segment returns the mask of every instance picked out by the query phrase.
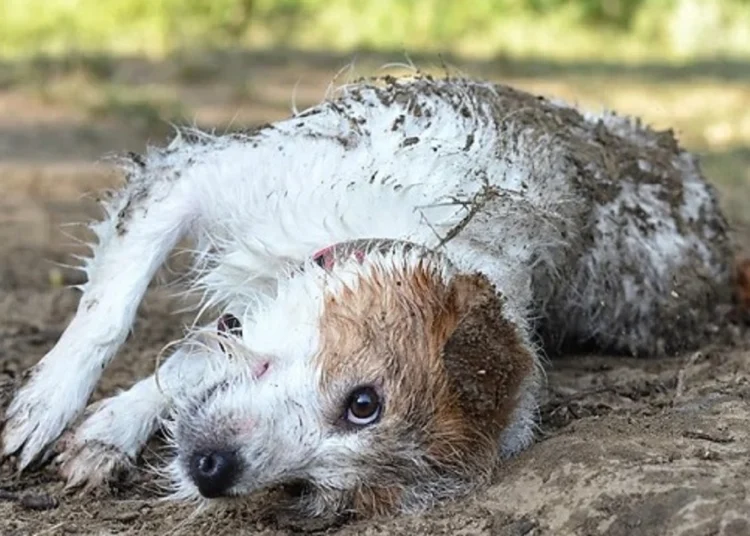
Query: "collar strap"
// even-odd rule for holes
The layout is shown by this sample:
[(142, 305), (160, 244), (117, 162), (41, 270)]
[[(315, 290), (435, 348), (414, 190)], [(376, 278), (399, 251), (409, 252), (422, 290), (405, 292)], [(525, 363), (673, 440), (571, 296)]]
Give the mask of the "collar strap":
[(363, 263), (365, 256), (365, 251), (357, 247), (357, 243), (338, 243), (322, 249), (313, 254), (312, 259), (317, 265), (326, 270), (331, 270), (335, 263), (337, 257), (341, 258), (345, 254), (353, 255), (359, 263)]

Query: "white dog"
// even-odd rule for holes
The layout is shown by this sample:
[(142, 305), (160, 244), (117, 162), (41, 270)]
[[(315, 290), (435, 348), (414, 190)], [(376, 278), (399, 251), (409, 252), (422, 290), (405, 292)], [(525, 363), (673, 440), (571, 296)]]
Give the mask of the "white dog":
[(5, 455), (15, 455), (20, 469), (49, 455), (56, 440), (82, 413), (101, 374), (124, 341), (151, 279), (181, 237), (193, 239), (195, 259), (191, 289), (203, 293), (202, 315), (213, 319), (185, 336), (157, 374), (94, 406), (58, 447), (62, 472), (71, 485), (96, 485), (134, 463), (148, 438), (163, 424), (176, 453), (168, 469), (180, 498), (238, 496), (279, 484), (300, 483), (298, 501), (306, 513), (415, 511), (485, 483), (499, 458), (521, 451), (532, 442), (539, 394), (541, 353), (576, 343), (647, 356), (699, 345), (716, 306), (729, 297), (730, 245), (713, 190), (702, 177), (694, 157), (679, 148), (670, 132), (657, 132), (616, 114), (587, 115), (565, 105), (501, 86), (463, 80), (420, 77), (366, 81), (341, 88), (334, 99), (257, 131), (220, 136), (186, 132), (167, 147), (126, 159), (127, 184), (106, 203), (108, 217), (92, 227), (97, 235), (78, 312), (55, 347), (38, 363), (7, 409), (2, 444)]

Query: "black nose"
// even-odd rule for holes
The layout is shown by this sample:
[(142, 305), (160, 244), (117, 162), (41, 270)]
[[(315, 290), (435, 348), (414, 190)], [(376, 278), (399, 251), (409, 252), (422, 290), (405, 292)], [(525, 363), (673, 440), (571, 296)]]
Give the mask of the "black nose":
[(207, 498), (214, 498), (222, 496), (234, 484), (239, 468), (239, 461), (237, 456), (234, 452), (227, 451), (199, 452), (190, 458), (190, 474), (200, 493)]

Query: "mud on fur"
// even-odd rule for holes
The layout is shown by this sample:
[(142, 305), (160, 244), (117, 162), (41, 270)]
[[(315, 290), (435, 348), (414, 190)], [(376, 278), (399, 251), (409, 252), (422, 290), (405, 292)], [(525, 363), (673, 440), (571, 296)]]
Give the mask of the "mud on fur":
[[(700, 345), (718, 306), (731, 300), (731, 249), (713, 188), (704, 180), (695, 157), (679, 147), (671, 132), (657, 132), (632, 119), (608, 113), (596, 115), (507, 87), (463, 79), (418, 77), (366, 80), (339, 88), (333, 98), (288, 119), (248, 132), (220, 136), (185, 130), (168, 145), (122, 159), (127, 182), (106, 204), (107, 218), (93, 225), (98, 241), (83, 268), (88, 276), (77, 313), (55, 347), (40, 361), (7, 408), (1, 448), (23, 468), (46, 455), (67, 428), (58, 460), (69, 486), (96, 486), (134, 466), (145, 443), (159, 428), (165, 429), (174, 455), (166, 469), (175, 498), (200, 500), (245, 495), (274, 486), (300, 483), (297, 506), (308, 515), (414, 512), (468, 493), (487, 482), (499, 460), (524, 449), (533, 441), (544, 355), (583, 344), (646, 358)], [(137, 308), (155, 272), (182, 237), (193, 240), (194, 262), (187, 291), (202, 296), (195, 327), (176, 343), (157, 374), (92, 407), (75, 427), (101, 374), (126, 338)]]

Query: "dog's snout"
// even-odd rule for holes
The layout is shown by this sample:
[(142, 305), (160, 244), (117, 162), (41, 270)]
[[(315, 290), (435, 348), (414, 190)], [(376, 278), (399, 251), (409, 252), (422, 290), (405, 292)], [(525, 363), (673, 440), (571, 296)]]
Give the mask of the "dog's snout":
[(239, 459), (236, 453), (231, 451), (211, 451), (195, 453), (190, 460), (190, 474), (200, 493), (207, 498), (215, 498), (224, 495), (234, 483), (239, 472)]

